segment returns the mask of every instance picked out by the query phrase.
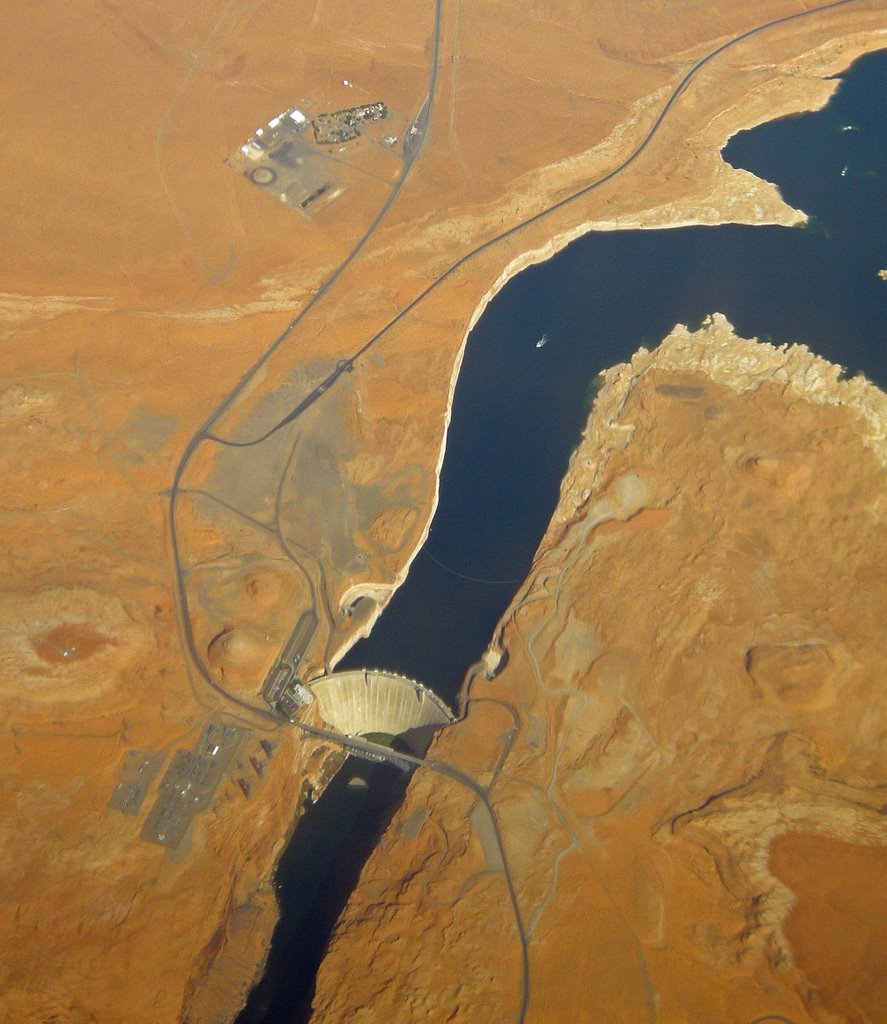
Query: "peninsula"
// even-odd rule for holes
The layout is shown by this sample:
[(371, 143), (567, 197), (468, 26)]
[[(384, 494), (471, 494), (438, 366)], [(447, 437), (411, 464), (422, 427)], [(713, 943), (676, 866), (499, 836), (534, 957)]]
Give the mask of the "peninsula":
[[(488, 673), (475, 676), (465, 691), (466, 718), (439, 736), (348, 905), (320, 973), (312, 1021), (406, 1024), (419, 1020), (626, 1021), (879, 1021), (885, 1004), (884, 868), (887, 863), (881, 675), (887, 652), (879, 625), (887, 611), (881, 576), (887, 447), (887, 394), (798, 347), (780, 348), (739, 338), (717, 313), (695, 334), (680, 326), (656, 348), (608, 371), (528, 580), (514, 599), (487, 654)], [(450, 764), (477, 781), (486, 800), (434, 768)], [(496, 844), (486, 806), (499, 822), (503, 844)]]
[[(345, 758), (321, 707), (337, 662), (373, 625), (420, 550), (435, 506), (453, 392), (468, 332), (508, 278), (592, 229), (701, 223), (796, 224), (804, 221), (771, 184), (725, 164), (719, 150), (736, 131), (788, 113), (824, 106), (853, 59), (885, 44), (883, 3), (867, 0), (809, 4), (800, 0), (502, 3), (443, 0), (315, 5), (198, 0), (16, 3), (0, 12), (7, 53), (3, 89), (10, 153), (0, 205), (9, 254), (0, 296), (4, 575), (0, 597), (0, 948), (0, 1018), (18, 1021), (115, 1024), (231, 1021), (261, 972), (278, 912), (272, 874), (305, 805), (322, 792)], [(730, 846), (731, 815), (754, 814), (756, 786), (782, 785), (846, 809), (860, 876), (871, 869), (867, 771), (805, 724), (768, 744), (776, 718), (754, 727), (741, 749), (761, 771), (754, 778), (716, 760), (723, 784), (753, 795), (700, 809), (715, 775), (688, 776), (679, 800), (659, 768), (692, 743), (684, 708), (681, 730), (650, 738), (647, 720), (606, 704), (629, 760), (649, 771), (648, 825), (699, 851), (676, 871), (711, 873), (717, 835), (739, 865), (733, 898), (757, 898), (763, 853)], [(867, 653), (806, 617), (729, 646), (737, 706), (756, 693), (775, 716), (821, 715), (866, 678)], [(604, 549), (632, 536), (693, 532), (665, 475), (626, 465), (618, 483), (584, 474), (585, 446), (564, 489), (564, 502), (496, 650), (525, 635), (545, 598), (541, 564), (590, 525), (575, 487), (616, 510), (593, 527)], [(794, 487), (824, 503), (857, 458), (860, 488), (871, 487), (872, 448), (859, 449), (865, 400), (815, 409), (835, 424), (837, 448), (782, 457), (757, 448), (715, 480), (697, 516), (716, 508), (722, 481), (777, 504)], [(529, 747), (576, 769), (569, 805), (584, 821), (618, 807), (633, 780), (579, 749), (603, 733), (568, 727), (563, 762), (548, 727), (561, 705), (537, 688)], [(660, 362), (644, 378), (666, 389), (650, 393), (689, 426), (711, 406), (746, 424), (731, 382)], [(371, 673), (338, 681), (347, 696), (377, 681), (400, 705), (373, 728), (423, 729), (448, 722), (450, 712), (417, 682)], [(772, 844), (769, 876), (815, 893), (808, 863), (828, 864), (838, 841), (797, 825)], [(538, 874), (521, 875), (543, 929), (560, 872), (604, 870), (563, 852), (573, 833), (531, 806), (552, 837)], [(815, 960), (815, 929), (764, 901), (768, 922), (754, 942), (796, 952), (798, 973)], [(337, 1022), (364, 998), (342, 968), (347, 933), (341, 930), (320, 986), (320, 1013)], [(712, 951), (712, 970), (733, 969), (731, 935), (755, 915), (719, 896), (710, 938), (680, 934)], [(613, 680), (637, 671), (579, 590), (557, 613), (613, 648)], [(473, 713), (441, 741), (455, 756), (476, 728), (478, 771), (513, 717), (493, 723)], [(487, 985), (488, 1000), (513, 1008), (519, 969), (509, 922), (484, 918), (499, 927), (508, 969)], [(619, 862), (635, 881), (647, 935), (656, 936), (658, 891), (631, 854)], [(495, 847), (481, 827), (464, 852), (494, 891)], [(626, 577), (621, 615), (642, 630), (649, 587)], [(816, 562), (806, 601), (837, 564), (838, 549), (798, 553)], [(766, 552), (767, 539), (734, 523), (736, 550)], [(786, 399), (762, 383), (760, 428)], [(720, 562), (695, 600), (722, 601)], [(591, 697), (560, 698), (568, 720), (592, 707)], [(470, 691), (472, 703), (512, 678), (504, 674)], [(863, 595), (875, 577), (848, 553)], [(576, 678), (548, 685), (579, 688), (590, 661), (579, 659)], [(777, 680), (783, 662), (796, 682), (786, 696)], [(662, 969), (678, 979), (679, 943)], [(616, 962), (628, 955), (620, 938), (606, 946)], [(797, 972), (781, 1005), (801, 999)], [(791, 412), (815, 424), (805, 398)], [(528, 770), (527, 801), (544, 777)], [(465, 951), (489, 937), (481, 921)], [(825, 1004), (838, 976), (818, 986)], [(857, 629), (877, 606), (862, 602)]]

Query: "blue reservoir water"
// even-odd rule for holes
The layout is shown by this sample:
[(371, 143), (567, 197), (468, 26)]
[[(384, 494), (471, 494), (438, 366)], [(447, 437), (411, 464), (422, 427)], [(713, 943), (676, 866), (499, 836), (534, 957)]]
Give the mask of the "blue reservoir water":
[[(368, 639), (357, 645), (341, 665), (389, 668), (421, 680), (449, 700), (455, 697), (468, 667), (478, 659), (529, 566), (557, 501), (560, 482), (588, 415), (595, 377), (602, 369), (627, 360), (640, 345), (652, 346), (678, 322), (695, 324), (714, 311), (724, 312), (741, 335), (807, 344), (818, 354), (887, 386), (887, 284), (877, 276), (887, 260), (887, 51), (858, 60), (825, 111), (778, 121), (735, 137), (725, 151), (726, 159), (778, 184), (787, 201), (814, 217), (807, 229), (725, 227), (593, 234), (576, 241), (550, 261), (522, 272), (492, 301), (470, 337), (456, 392), (441, 482), (441, 499), (427, 544)], [(284, 914), (274, 937), (267, 975), (238, 1019), (238, 1024), (293, 1024), (307, 1019), (317, 963), (360, 869), (400, 796), (402, 786), (378, 775), (366, 791), (346, 787), (344, 772), (319, 803), (308, 810), (277, 871)]]
[(577, 240), (551, 260), (520, 273), (496, 296), (471, 334), (457, 387), (441, 480), (441, 499), (426, 546), (368, 639), (354, 647), (342, 665), (389, 668), (418, 678), (449, 699), (457, 692), (467, 668), (482, 652), (520, 579), (524, 577), (556, 503), (561, 479), (588, 415), (590, 385), (600, 370), (628, 359), (641, 344), (654, 345), (678, 322), (693, 325), (715, 310), (726, 314), (740, 335), (807, 344), (817, 354), (887, 385), (887, 286), (876, 274), (887, 262), (887, 52), (860, 59), (825, 111), (785, 119), (736, 136), (725, 150), (725, 159), (778, 184), (788, 202), (814, 217), (807, 229), (733, 226), (592, 234)]

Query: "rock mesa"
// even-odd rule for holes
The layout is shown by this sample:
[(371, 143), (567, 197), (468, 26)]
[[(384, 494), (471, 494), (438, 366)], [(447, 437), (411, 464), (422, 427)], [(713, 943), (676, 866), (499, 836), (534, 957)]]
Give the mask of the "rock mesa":
[(738, 338), (717, 314), (695, 333), (680, 326), (656, 349), (608, 371), (530, 576), (505, 616), (491, 649), (508, 654), (495, 678), (476, 677), (465, 685), (465, 719), (438, 736), (428, 757), (454, 765), (485, 787), (498, 824), (520, 911), (520, 930), (509, 907), (503, 864), (490, 823), (476, 794), (431, 770), (421, 770), (349, 903), (319, 976), (313, 1022), (505, 1021), (521, 1019), (522, 937), (529, 961), (527, 1022), (821, 1022), (883, 1020), (887, 997), (887, 835), (882, 675), (887, 598), (883, 586), (887, 397), (863, 379), (849, 379), (802, 347), (777, 348)]

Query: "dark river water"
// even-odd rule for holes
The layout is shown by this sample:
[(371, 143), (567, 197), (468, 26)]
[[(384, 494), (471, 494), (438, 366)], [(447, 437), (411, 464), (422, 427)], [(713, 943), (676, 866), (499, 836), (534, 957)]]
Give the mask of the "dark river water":
[[(470, 336), (456, 392), (441, 481), (441, 499), (426, 545), (370, 636), (352, 650), (340, 666), (388, 668), (421, 680), (452, 701), (469, 666), (479, 658), (530, 563), (556, 504), (560, 482), (586, 421), (597, 373), (663, 338), (677, 322), (694, 325), (714, 310), (726, 314), (740, 335), (806, 344), (818, 354), (887, 386), (887, 284), (877, 277), (887, 260), (887, 50), (859, 60), (845, 76), (839, 92), (824, 111), (785, 119), (736, 136), (723, 152), (727, 160), (778, 184), (785, 199), (813, 217), (807, 228), (723, 227), (588, 234), (545, 263), (522, 271), (494, 298)], [(395, 771), (351, 760), (318, 804), (308, 809), (278, 868), (277, 883), (283, 914), (274, 938), (265, 979), (256, 987), (236, 1024), (293, 1024), (307, 1020), (316, 969), (331, 931), (364, 862), (402, 796), (404, 781)], [(357, 771), (369, 778), (366, 790), (346, 785)]]

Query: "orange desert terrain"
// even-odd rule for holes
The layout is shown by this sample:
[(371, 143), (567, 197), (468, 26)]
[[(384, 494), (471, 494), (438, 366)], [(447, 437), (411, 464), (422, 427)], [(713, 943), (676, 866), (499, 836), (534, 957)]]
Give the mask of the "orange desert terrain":
[[(305, 739), (262, 701), (265, 678), (303, 613), (317, 617), (299, 672), (306, 681), (327, 672), (374, 620), (420, 548), (434, 507), (452, 390), (469, 328), (507, 278), (590, 229), (699, 223), (801, 223), (773, 186), (722, 162), (719, 149), (736, 130), (828, 102), (838, 72), (885, 41), (884, 3), (586, 1), (294, 4), (248, 0), (11, 1), (1, 10), (7, 143), (0, 204), (6, 237), (0, 387), (4, 575), (0, 595), (0, 1021), (68, 1024), (231, 1021), (261, 969), (277, 914), (270, 878), (307, 796), (316, 797), (343, 759), (334, 741)], [(534, 1019), (594, 1019), (648, 1020), (655, 985), (661, 1020), (879, 1020), (883, 914), (854, 912), (883, 874), (883, 724), (875, 697), (880, 637), (883, 398), (807, 356), (741, 343), (716, 319), (717, 366), (681, 331), (655, 354), (610, 374), (535, 566), (493, 645), (511, 658), (496, 679), (471, 683), (465, 722), (443, 733), (434, 752), (489, 783), (533, 941)], [(520, 964), (487, 819), (462, 795), (420, 770), (400, 819), (427, 804), (428, 825), (369, 864), (319, 980), (318, 1020), (498, 1020), (519, 1008)], [(322, 149), (346, 187), (321, 210), (288, 205), (225, 165), (258, 130), (289, 109), (332, 112), (384, 102), (398, 135), (380, 157), (363, 138)], [(178, 843), (161, 814), (170, 771), (189, 779), (192, 820)], [(407, 970), (391, 950), (405, 914), (415, 916), (416, 965)], [(349, 943), (368, 949), (372, 934), (376, 998), (349, 964)], [(588, 961), (597, 964), (593, 991), (569, 983)], [(833, 524), (829, 509), (852, 493), (852, 518)], [(792, 525), (794, 496), (805, 496), (805, 531)], [(704, 456), (689, 450), (711, 409)], [(295, 422), (276, 427), (306, 396), (315, 396)], [(722, 487), (739, 512), (720, 515)]]
[[(492, 681), (479, 674), (466, 688), (466, 718), (439, 735), (348, 905), (320, 973), (313, 1022), (485, 1021), (518, 1019), (522, 989), (521, 934), (528, 948), (529, 1021), (836, 1022), (886, 1019), (885, 931), (887, 834), (882, 673), (887, 651), (879, 626), (887, 610), (883, 581), (887, 396), (860, 378), (840, 382), (838, 369), (799, 347), (782, 350), (738, 338), (717, 314), (696, 335), (680, 327), (658, 348), (610, 370), (562, 488), (561, 499), (528, 580), (516, 596), (488, 653), (489, 666), (509, 657)], [(487, 803), (433, 766), (454, 765), (481, 784)], [(503, 851), (522, 917), (518, 928), (503, 878)], [(498, 847), (487, 806), (502, 830)]]

